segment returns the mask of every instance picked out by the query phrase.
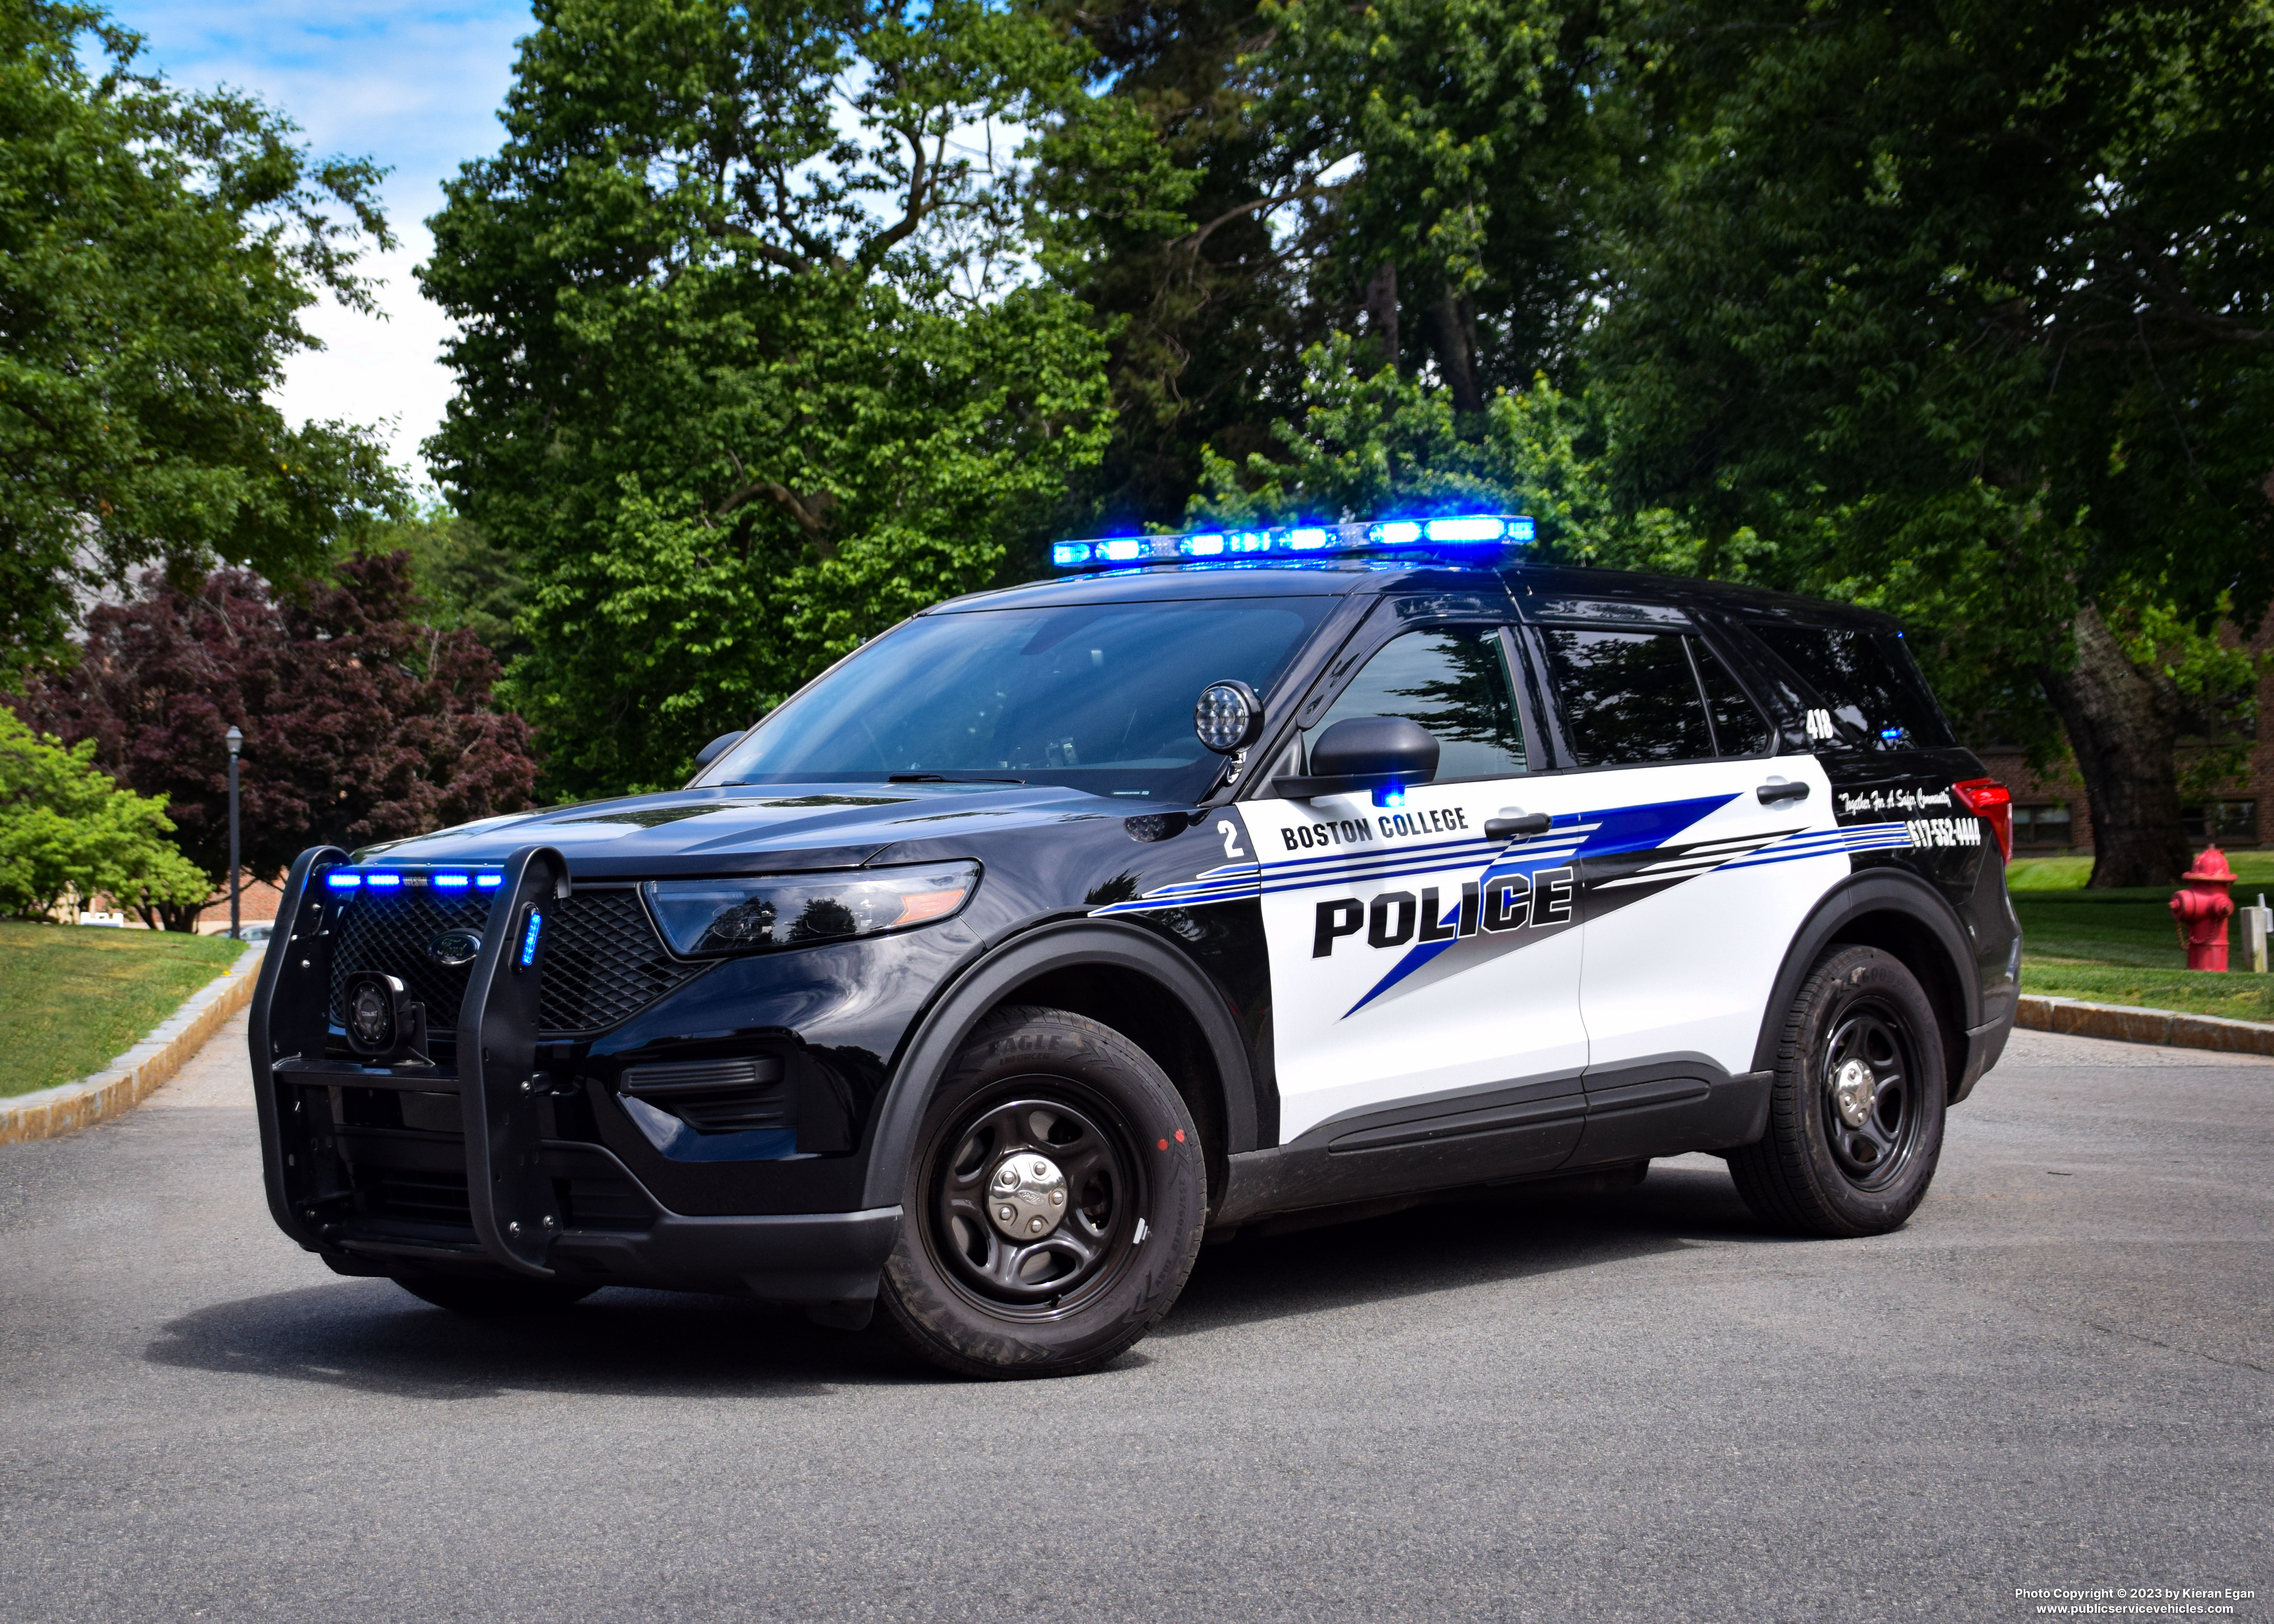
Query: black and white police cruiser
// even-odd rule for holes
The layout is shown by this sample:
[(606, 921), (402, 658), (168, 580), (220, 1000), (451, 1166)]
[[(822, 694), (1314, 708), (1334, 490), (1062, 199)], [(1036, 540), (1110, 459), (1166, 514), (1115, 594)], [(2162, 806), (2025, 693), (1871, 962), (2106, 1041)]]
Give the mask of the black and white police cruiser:
[(1176, 1300), (1206, 1237), (1545, 1177), (1638, 1178), (1653, 1156), (1719, 1152), (1755, 1213), (1794, 1234), (1862, 1237), (1903, 1224), (1934, 1175), (1946, 1116), (2000, 1053), (2014, 1014), (2020, 936), (2004, 887), (2009, 797), (1954, 739), (1891, 620), (1852, 608), (1703, 583), (1526, 565), (1529, 519), (1469, 516), (1058, 544), (1060, 579), (949, 601), (869, 642), (747, 732), (712, 741), (687, 789), (496, 819), (361, 852), (311, 849), (295, 863), (253, 1004), (252, 1043), (271, 1209), (282, 1229), (343, 1274), (389, 1276), (426, 1300), (474, 1313), (557, 1307), (610, 1284), (749, 1294), (855, 1327), (874, 1313), (940, 1365), (988, 1377), (1073, 1373), (1124, 1351)]

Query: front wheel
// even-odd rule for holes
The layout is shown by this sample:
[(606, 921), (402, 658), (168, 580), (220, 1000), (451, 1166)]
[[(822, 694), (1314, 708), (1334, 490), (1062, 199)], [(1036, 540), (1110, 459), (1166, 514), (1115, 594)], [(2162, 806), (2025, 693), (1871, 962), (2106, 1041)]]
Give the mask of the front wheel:
[(1141, 1049), (1111, 1027), (1063, 1011), (1020, 1006), (995, 1012), (980, 1026), (930, 1108), (904, 1187), (902, 1233), (885, 1268), (881, 1298), (890, 1326), (925, 1359), (961, 1374), (999, 1378), (1073, 1374), (1098, 1366), (1133, 1345), (1172, 1305), (1193, 1267), (1205, 1224), (1205, 1173), (1196, 1127), (1171, 1081)]
[(1812, 1236), (1850, 1237), (1886, 1233), (1901, 1226), (1923, 1200), (1937, 1165), (1943, 1139), (1947, 1088), (1939, 1023), (1925, 992), (1903, 963), (1880, 950), (1859, 946), (1834, 948), (1810, 972), (1788, 1016), (1777, 1056), (1768, 1131), (1761, 1141), (1728, 1154), (1737, 1191), (1756, 1215), (1785, 1229)]

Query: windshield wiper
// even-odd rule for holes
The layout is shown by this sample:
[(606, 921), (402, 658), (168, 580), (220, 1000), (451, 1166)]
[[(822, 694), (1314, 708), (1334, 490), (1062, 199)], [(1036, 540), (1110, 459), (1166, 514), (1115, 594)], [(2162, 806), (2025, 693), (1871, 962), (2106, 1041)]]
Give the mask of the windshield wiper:
[(893, 784), (917, 783), (998, 784), (1022, 786), (1026, 780), (1003, 778), (958, 778), (934, 772), (889, 774), (885, 782)]

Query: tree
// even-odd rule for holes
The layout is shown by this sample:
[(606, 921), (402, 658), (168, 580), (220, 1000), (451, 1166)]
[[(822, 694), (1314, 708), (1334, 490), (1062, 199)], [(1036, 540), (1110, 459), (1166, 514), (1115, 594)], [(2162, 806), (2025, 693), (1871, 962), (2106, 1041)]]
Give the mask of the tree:
[(1963, 710), (1993, 707), (2044, 748), (2065, 730), (2093, 808), (2097, 885), (2161, 883), (2185, 862), (2173, 747), (2189, 678), (2185, 657), (2225, 607), (2253, 624), (2269, 598), (2274, 465), (2264, 432), (2274, 402), (2274, 294), (2268, 258), (2274, 180), (2274, 14), (2263, 5), (2186, 6), (2072, 0), (1756, 3), (1666, 7), (1654, 18), (1662, 162), (1627, 192), (1607, 315), (1591, 344), (1596, 385), (1615, 402), (1621, 500), (1677, 507), (1708, 534), (1751, 529), (1773, 546), (1782, 583), (1894, 608), (1913, 622), (1942, 689)]
[(72, 748), (34, 733), (13, 711), (0, 707), (0, 907), (21, 919), (48, 918), (69, 893), (86, 900), (104, 893), (148, 912), (153, 906), (184, 906), (195, 911), (211, 891), (210, 879), (168, 842), (173, 829), (161, 801), (119, 788), (92, 760), (96, 747), (91, 740)]
[(372, 194), (380, 172), (366, 162), (311, 161), (285, 120), (237, 94), (183, 95), (133, 68), (141, 41), (89, 7), (12, 0), (0, 10), (0, 684), (30, 659), (64, 650), (77, 593), (124, 582), (131, 568), (157, 560), (188, 579), (223, 558), (284, 579), (309, 568), (363, 511), (389, 503), (397, 483), (369, 435), (335, 422), (291, 428), (266, 397), (291, 354), (314, 346), (297, 317), (322, 291), (369, 309), (368, 289), (353, 270), (360, 244), (392, 244)]
[[(78, 743), (124, 785), (158, 800), (178, 829), (180, 847), (209, 874), (227, 872), (226, 729), (234, 723), (244, 730), (240, 818), (244, 863), (254, 876), (276, 876), (302, 848), (323, 841), (354, 847), (525, 808), (537, 771), (524, 722), (490, 708), (495, 663), (469, 631), (444, 631), (418, 621), (405, 553), (344, 560), (328, 581), (280, 601), (249, 571), (223, 568), (187, 594), (153, 576), (135, 600), (90, 613), (81, 658), (34, 673), (19, 706), (41, 726)], [(197, 909), (184, 904), (159, 909), (169, 929), (192, 929)]]
[[(1116, 441), (1092, 488), (1102, 519), (1174, 520), (1201, 477), (1202, 444), (1239, 460), (1265, 447), (1265, 425), (1295, 409), (1306, 382), (1302, 353), (1337, 332), (1362, 335), (1374, 360), (1448, 388), (1457, 413), (1482, 413), (1497, 389), (1525, 391), (1542, 371), (1565, 387), (1597, 267), (1589, 214), (1633, 144), (1619, 76), (1627, 60), (1615, 8), (1519, 0), (1380, 0), (1359, 8), (1331, 0), (1124, 0), (1063, 9), (1070, 25), (1097, 49), (1100, 97), (1069, 112), (1043, 149), (1058, 271), (1115, 326)], [(1099, 105), (1131, 113), (1153, 138), (1154, 169), (1133, 166)]]
[(960, 0), (831, 7), (705, 0), (546, 0), (520, 52), (502, 150), (451, 181), (423, 284), (463, 328), (448, 352), (460, 390), (428, 453), (453, 501), (534, 583), (511, 690), (546, 741), (548, 784), (574, 793), (676, 782), (702, 740), (770, 707), (862, 639), (936, 599), (990, 583), (1011, 541), (1040, 530), (1070, 470), (1096, 459), (1105, 442), (1103, 350), (1079, 303), (1033, 281), (1022, 173), (1002, 145), (1006, 124), (1033, 123), (1077, 92), (1079, 52), (1028, 11)]
[(374, 522), (362, 534), (358, 544), (364, 551), (380, 553), (399, 550), (408, 553), (414, 590), (423, 601), (424, 620), (442, 630), (468, 630), (505, 667), (529, 647), (519, 624), (529, 605), (530, 585), (513, 557), (473, 523), (438, 501), (405, 517)]

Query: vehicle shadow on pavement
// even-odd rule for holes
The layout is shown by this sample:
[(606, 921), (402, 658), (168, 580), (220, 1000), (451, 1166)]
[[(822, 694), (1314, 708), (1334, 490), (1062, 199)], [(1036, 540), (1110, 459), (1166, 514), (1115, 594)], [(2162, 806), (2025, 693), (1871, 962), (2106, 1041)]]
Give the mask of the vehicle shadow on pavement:
[(1577, 1269), (1680, 1252), (1699, 1240), (1741, 1240), (1774, 1245), (1784, 1241), (1753, 1218), (1719, 1166), (1660, 1165), (1638, 1186), (1606, 1194), (1526, 1194), (1519, 1184), (1494, 1198), (1440, 1201), (1370, 1219), (1287, 1234), (1246, 1237), (1204, 1250), (1178, 1305), (1151, 1335), (1167, 1337)]
[(815, 1395), (849, 1384), (922, 1380), (930, 1374), (880, 1334), (850, 1335), (814, 1326), (795, 1311), (738, 1299), (618, 1289), (605, 1290), (563, 1312), (528, 1317), (474, 1320), (425, 1304), (384, 1280), (343, 1280), (212, 1305), (171, 1320), (143, 1351), (151, 1363), (209, 1372), (320, 1383), (377, 1395), (446, 1401), (491, 1396), (506, 1390), (674, 1397), (787, 1397)]

